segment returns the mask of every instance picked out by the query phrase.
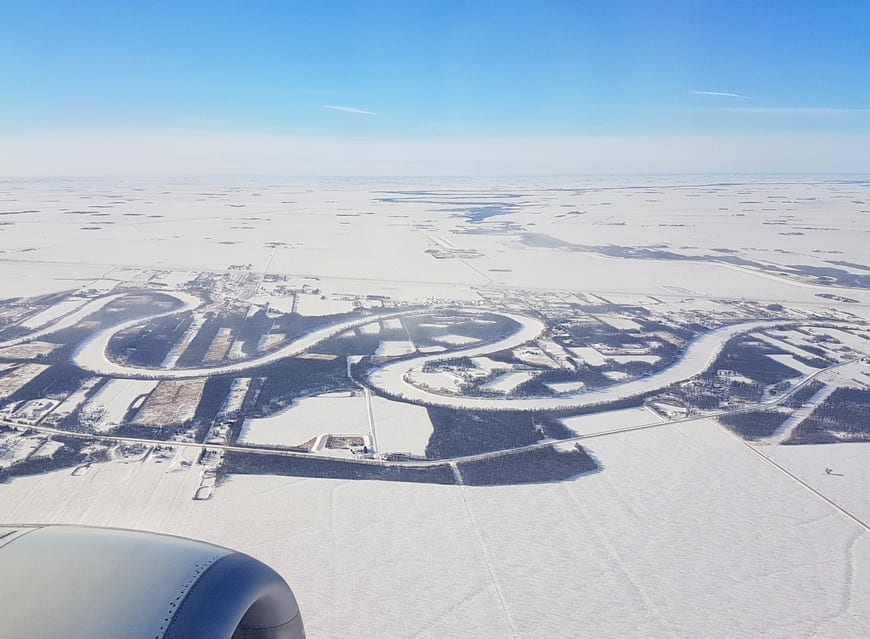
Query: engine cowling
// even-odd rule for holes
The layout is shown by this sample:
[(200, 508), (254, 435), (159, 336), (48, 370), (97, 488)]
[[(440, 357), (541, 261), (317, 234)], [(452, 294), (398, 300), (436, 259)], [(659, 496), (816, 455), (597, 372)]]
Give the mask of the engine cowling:
[(223, 547), (174, 536), (125, 530), (61, 525), (43, 526), (0, 526), (0, 639), (20, 639), (26, 637), (63, 637), (67, 639), (122, 639), (304, 639), (305, 633), (298, 605), (289, 585), (274, 570), (252, 557)]

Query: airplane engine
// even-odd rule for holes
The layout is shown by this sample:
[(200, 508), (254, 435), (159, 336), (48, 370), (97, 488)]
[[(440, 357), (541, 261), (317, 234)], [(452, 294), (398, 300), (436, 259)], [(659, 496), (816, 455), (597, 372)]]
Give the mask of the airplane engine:
[(305, 635), (301, 614), (292, 591), (282, 577), (266, 565), (249, 556), (225, 548), (180, 537), (126, 530), (61, 525), (0, 526), (0, 639), (46, 638), (87, 639), (303, 639)]

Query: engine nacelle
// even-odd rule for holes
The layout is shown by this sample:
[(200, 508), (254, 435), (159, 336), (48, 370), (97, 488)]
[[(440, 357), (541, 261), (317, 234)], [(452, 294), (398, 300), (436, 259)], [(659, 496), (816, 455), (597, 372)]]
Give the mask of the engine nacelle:
[(305, 635), (301, 616), (294, 594), (281, 576), (264, 564), (244, 554), (210, 544), (179, 537), (126, 530), (59, 525), (35, 526), (0, 526), (0, 639), (21, 639), (27, 637), (63, 637), (67, 639), (303, 639)]

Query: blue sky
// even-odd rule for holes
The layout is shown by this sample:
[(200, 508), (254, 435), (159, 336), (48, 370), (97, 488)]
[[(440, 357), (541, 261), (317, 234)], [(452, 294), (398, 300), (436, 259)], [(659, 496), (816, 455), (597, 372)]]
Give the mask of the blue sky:
[(548, 139), (612, 137), (808, 135), (868, 136), (870, 128), (870, 3), (861, 1), (717, 2), (451, 1), (285, 2), (90, 2), (2, 2), (0, 12), (0, 133), (19, 136), (131, 133), (152, 130), (302, 137), (308, 139), (442, 140), (447, 139)]

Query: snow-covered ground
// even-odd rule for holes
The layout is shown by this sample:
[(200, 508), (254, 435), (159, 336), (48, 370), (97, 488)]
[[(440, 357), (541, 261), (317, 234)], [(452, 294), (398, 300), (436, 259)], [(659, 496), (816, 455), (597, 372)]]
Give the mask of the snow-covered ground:
[(413, 353), (415, 349), (412, 343), (407, 340), (382, 340), (374, 356), (399, 356)]
[(286, 335), (282, 333), (269, 333), (261, 336), (258, 343), (257, 348), (258, 352), (268, 351), (276, 345), (281, 343), (286, 339)]
[(457, 392), (466, 381), (465, 377), (455, 372), (447, 370), (440, 370), (429, 372), (417, 369), (410, 372), (410, 378), (413, 384), (426, 387), (440, 393), (443, 392), (453, 393)]
[(769, 354), (767, 357), (794, 370), (803, 375), (809, 375), (818, 371), (820, 369), (809, 366), (798, 360), (790, 352), (785, 354)]
[(174, 343), (161, 364), (161, 368), (174, 368), (179, 358), (185, 351), (196, 336), (200, 329), (206, 321), (204, 314), (199, 313), (195, 313), (190, 324), (180, 339)]
[(72, 297), (56, 303), (21, 322), (20, 326), (31, 330), (40, 328), (74, 311), (87, 303), (86, 299)]
[(22, 436), (14, 432), (4, 432), (0, 431), (0, 469), (7, 468), (16, 463), (24, 461), (42, 446), (45, 439), (43, 436), (37, 435)]
[(0, 342), (0, 347), (6, 347), (26, 343), (37, 339), (43, 336), (51, 334), (65, 328), (71, 327), (89, 315), (99, 310), (108, 304), (122, 296), (122, 294), (114, 294), (91, 300), (84, 304), (76, 307), (76, 310), (67, 313), (55, 321), (45, 326), (20, 337)]
[[(758, 446), (769, 457), (802, 480), (860, 518), (866, 523), (870, 523), (870, 450), (870, 443), (856, 442), (844, 444), (826, 444), (814, 445)], [(825, 472), (826, 467), (832, 470), (830, 474)]]
[[(248, 552), (279, 568), (297, 592), (311, 637), (862, 637), (870, 635), (870, 540), (865, 526), (837, 510), (838, 504), (865, 521), (870, 517), (867, 444), (751, 447), (709, 421), (669, 424), (641, 410), (567, 418), (570, 427), (585, 434), (651, 424), (651, 428), (583, 440), (602, 468), (570, 482), (490, 488), (276, 477), (231, 476), (207, 502), (191, 500), (201, 481), (198, 467), (172, 462), (99, 463), (75, 478), (70, 469), (0, 484), (0, 511), (4, 522), (57, 521), (149, 529), (202, 538)], [(524, 291), (545, 289), (582, 304), (638, 304), (681, 320), (736, 309), (729, 300), (755, 300), (833, 317), (849, 312), (870, 319), (870, 290), (813, 284), (810, 277), (715, 262), (717, 256), (734, 255), (758, 264), (838, 268), (860, 276), (867, 265), (867, 182), (723, 176), (656, 176), (647, 178), (558, 178), (443, 181), (454, 197), (484, 199), (510, 193), (517, 206), (480, 224), (442, 211), (431, 180), (407, 180), (386, 188), (428, 190), (424, 199), (383, 194), (384, 185), (354, 181), (278, 183), (273, 179), (231, 188), (187, 181), (5, 182), (3, 188), (21, 211), (3, 231), (0, 298), (29, 297), (122, 281), (169, 291), (202, 271), (220, 275), (232, 264), (289, 289), (310, 288), (299, 312), (321, 314), (349, 308), (333, 291), (357, 295), (360, 303), (389, 314), (407, 304), (485, 303), (504, 294), (524, 318), (537, 310)], [(329, 407), (315, 398), (309, 409), (296, 404), (261, 433), (280, 442), (318, 431), (369, 432), (363, 398), (332, 398), (346, 404)], [(421, 407), (374, 398), (372, 404), (380, 450), (420, 451), (430, 425)], [(850, 358), (843, 346), (866, 354), (868, 341), (852, 333), (815, 327), (807, 337), (790, 330), (786, 339)], [(699, 261), (604, 256), (597, 248), (650, 246)], [(856, 364), (819, 376), (826, 383), (865, 386), (867, 366)], [(91, 345), (83, 365), (104, 374), (131, 375), (130, 369), (105, 368), (105, 342)], [(430, 237), (449, 250), (474, 250), (479, 258), (435, 260)], [(761, 452), (835, 503), (829, 503), (752, 450)], [(606, 363), (600, 352), (575, 348), (592, 366)], [(275, 360), (314, 345), (308, 341), (270, 354)], [(87, 229), (90, 214), (114, 221), (100, 230)], [(261, 360), (206, 372), (239, 372), (266, 362)], [(700, 368), (716, 347), (699, 352), (691, 370)], [(544, 337), (532, 330), (516, 337), (522, 345)], [(493, 346), (478, 349), (462, 349), (486, 358)], [(290, 311), (293, 297), (274, 293)], [(338, 327), (376, 331), (365, 323)], [(78, 392), (67, 400), (72, 408), (84, 398)], [(251, 292), (255, 296), (274, 296), (270, 288)], [(57, 331), (67, 317), (44, 328)], [(843, 343), (816, 342), (828, 335)], [(111, 299), (99, 298), (89, 313)]]
[(661, 359), (659, 356), (651, 355), (610, 355), (605, 358), (618, 363), (628, 363), (636, 361), (652, 364), (656, 363)]
[(0, 371), (0, 400), (9, 397), (25, 385), (34, 379), (43, 372), (48, 369), (48, 365), (32, 363), (26, 363)]
[(27, 360), (42, 356), (48, 355), (61, 346), (58, 344), (36, 340), (2, 348), (0, 348), (0, 357), (13, 359)]
[(591, 366), (602, 366), (607, 363), (605, 357), (597, 350), (591, 347), (573, 347), (569, 349), (575, 356), (578, 360)]
[(433, 432), (433, 428), (426, 409), (420, 406), (394, 401), (379, 397), (371, 397), (372, 415), (375, 427), (378, 448), (380, 453), (409, 453), (413, 455), (424, 456), (426, 447)]
[(442, 335), (433, 337), (432, 340), (443, 344), (452, 346), (472, 344), (481, 341), (471, 337), (453, 334)]
[[(191, 501), (200, 479), (196, 468), (168, 473), (164, 463), (94, 464), (86, 475), (72, 478), (68, 470), (15, 480), (0, 491), (0, 510), (8, 521), (81, 523), (146, 529), (194, 537), (240, 549), (276, 567), (291, 584), (299, 600), (309, 635), (315, 637), (697, 637), (860, 637), (870, 631), (870, 533), (711, 422), (697, 422), (592, 439), (586, 443), (604, 470), (559, 483), (494, 488), (277, 477), (231, 476), (208, 501)], [(844, 469), (850, 492), (867, 499), (870, 464), (820, 455), (817, 462)], [(818, 447), (787, 448), (813, 456)], [(856, 456), (859, 449), (849, 445), (834, 448)]]
[(870, 388), (870, 357), (865, 359), (851, 362), (825, 371), (816, 377), (820, 381), (842, 387), (863, 389)]
[(297, 446), (326, 433), (363, 434), (369, 433), (369, 424), (365, 399), (362, 395), (337, 397), (330, 395), (303, 398), (289, 407), (267, 417), (245, 419), (238, 442), (250, 444), (269, 444), (291, 446)]
[(80, 387), (68, 395), (45, 419), (44, 425), (55, 425), (71, 414), (85, 401), (87, 393), (102, 380), (98, 377), (90, 377), (83, 382)]
[(838, 387), (834, 385), (823, 385), (814, 395), (807, 400), (788, 417), (764, 443), (771, 444), (780, 444), (788, 439), (796, 427), (807, 418), (808, 418), (817, 407), (822, 404), (836, 391)]
[(495, 391), (502, 393), (510, 393), (519, 386), (540, 374), (540, 371), (514, 371), (501, 374), (480, 386), (481, 389)]
[(392, 318), (390, 319), (385, 319), (382, 323), (383, 329), (388, 330), (403, 330), (403, 325), (401, 321), (397, 318)]
[(159, 382), (151, 380), (111, 379), (84, 404), (81, 411), (82, 419), (87, 420), (97, 432), (105, 432), (117, 427), (136, 400), (150, 394), (156, 387)]
[(494, 360), (488, 357), (476, 357), (472, 359), (472, 363), (478, 368), (484, 371), (488, 374), (490, 374), (496, 371), (503, 371), (512, 369), (512, 365), (507, 363)]
[(572, 381), (568, 382), (559, 382), (547, 383), (546, 386), (557, 393), (573, 393), (584, 390), (586, 388), (586, 384), (581, 381)]
[[(811, 328), (807, 330), (814, 335), (819, 336), (827, 336), (841, 343), (836, 348), (841, 348), (844, 346), (859, 354), (866, 355), (870, 355), (870, 340), (854, 332), (846, 331), (834, 328)], [(830, 348), (831, 344), (825, 344)]]
[(354, 306), (352, 302), (347, 300), (339, 300), (329, 296), (324, 297), (318, 294), (299, 294), (296, 299), (295, 309), (298, 314), (317, 316), (350, 312), (354, 310)]
[(602, 315), (597, 315), (596, 318), (602, 322), (610, 326), (620, 330), (640, 330), (641, 325), (630, 319), (616, 316)]
[(218, 413), (218, 418), (234, 414), (242, 408), (246, 396), (249, 390), (252, 378), (235, 378), (232, 383), (228, 394)]
[(663, 419), (651, 411), (645, 408), (631, 408), (569, 417), (561, 419), (563, 424), (579, 435), (587, 435), (605, 432), (615, 429), (661, 423)]

